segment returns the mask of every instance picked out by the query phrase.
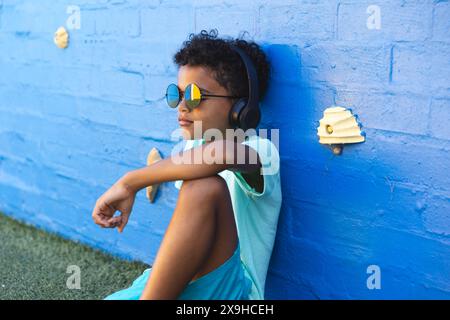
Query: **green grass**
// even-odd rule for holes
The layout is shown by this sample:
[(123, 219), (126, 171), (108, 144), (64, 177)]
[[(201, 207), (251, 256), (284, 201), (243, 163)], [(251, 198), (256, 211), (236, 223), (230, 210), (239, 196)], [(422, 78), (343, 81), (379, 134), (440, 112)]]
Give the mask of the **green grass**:
[[(0, 300), (7, 299), (102, 299), (109, 294), (126, 287), (149, 266), (143, 263), (126, 261), (113, 257), (84, 245), (73, 242), (16, 221), (0, 213)], [(68, 289), (66, 283), (71, 274), (66, 273), (68, 265), (76, 265), (80, 267), (81, 273), (81, 289)]]

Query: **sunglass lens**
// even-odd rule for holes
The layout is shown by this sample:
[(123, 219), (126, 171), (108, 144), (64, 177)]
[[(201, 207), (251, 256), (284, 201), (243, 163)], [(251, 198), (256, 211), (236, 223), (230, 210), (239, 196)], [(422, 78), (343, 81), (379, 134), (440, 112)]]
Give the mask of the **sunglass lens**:
[(177, 85), (173, 84), (171, 84), (167, 87), (166, 96), (166, 100), (168, 105), (173, 108), (177, 107), (178, 104), (180, 100), (180, 93), (178, 88)]
[(201, 94), (200, 90), (198, 86), (194, 84), (190, 84), (186, 87), (185, 92), (185, 97), (186, 105), (191, 109), (195, 108), (196, 107), (200, 104), (201, 100)]

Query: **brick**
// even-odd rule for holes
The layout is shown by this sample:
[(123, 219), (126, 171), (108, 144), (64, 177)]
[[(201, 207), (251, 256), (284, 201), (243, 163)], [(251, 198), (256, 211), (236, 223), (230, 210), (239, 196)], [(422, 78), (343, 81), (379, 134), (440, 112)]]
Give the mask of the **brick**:
[[(98, 185), (107, 186), (112, 184), (123, 175), (127, 172), (133, 170), (133, 166), (129, 164), (121, 163), (106, 159), (99, 159), (97, 155), (91, 155), (81, 151), (68, 149), (64, 145), (49, 142), (41, 143), (41, 150), (43, 161), (49, 167), (57, 168), (62, 173), (68, 181), (68, 176), (75, 181), (72, 182), (74, 186), (70, 188), (76, 188), (77, 184), (76, 182), (77, 178), (90, 183), (93, 185)], [(68, 185), (64, 188), (69, 189)]]
[[(24, 221), (28, 223), (42, 227), (46, 230), (57, 231), (61, 231), (60, 221), (62, 220), (74, 226), (78, 225), (83, 216), (79, 211), (75, 209), (73, 205), (69, 205), (69, 203), (63, 203), (44, 194), (38, 194), (25, 190), (19, 189), (13, 185), (7, 184), (9, 185), (2, 185), (2, 194), (0, 197), (1, 200), (8, 197), (13, 197), (19, 200), (20, 205), (12, 206), (11, 207), (13, 218)], [(54, 218), (50, 220), (49, 215)], [(64, 211), (64, 215), (60, 214)]]
[[(402, 223), (397, 215), (400, 211), (394, 210), (387, 212), (377, 220), (373, 219), (369, 212), (361, 212), (362, 220), (354, 220), (352, 214), (329, 208), (325, 210), (318, 205), (314, 206), (305, 201), (297, 217), (293, 217), (297, 227), (295, 230), (298, 237), (284, 243), (288, 250), (281, 248), (280, 261), (276, 266), (282, 264), (292, 266), (283, 268), (285, 274), (291, 275), (293, 279), (309, 279), (320, 276), (329, 277), (331, 273), (329, 267), (337, 268), (342, 278), (352, 278), (350, 282), (344, 280), (343, 283), (328, 281), (333, 289), (341, 288), (347, 290), (349, 295), (362, 297), (367, 295), (365, 284), (367, 276), (366, 271), (367, 266), (373, 264), (380, 265), (382, 272), (382, 288), (387, 291), (382, 295), (392, 297), (397, 296), (412, 297), (420, 294), (426, 296), (423, 292), (406, 293), (404, 289), (405, 283), (409, 283), (408, 279), (404, 279), (398, 283), (392, 282), (390, 278), (402, 273), (408, 278), (415, 279), (420, 282), (427, 283), (434, 288), (448, 293), (447, 275), (443, 275), (440, 271), (447, 263), (445, 257), (449, 251), (447, 243), (428, 238), (428, 233), (417, 234), (410, 229), (410, 220), (415, 219), (415, 225), (421, 226), (421, 215), (416, 212), (411, 213), (406, 222)], [(313, 287), (323, 291), (319, 295), (326, 298), (333, 290), (329, 288), (324, 288), (320, 285)], [(426, 253), (426, 247), (433, 247), (435, 255), (431, 256)], [(304, 253), (300, 259), (294, 254), (298, 249)], [(398, 268), (401, 263), (408, 272)], [(405, 226), (409, 229), (398, 229), (398, 226)], [(435, 267), (438, 259), (441, 268)], [(375, 226), (377, 230), (375, 233), (371, 231)], [(359, 273), (359, 279), (353, 278)], [(290, 263), (286, 264), (287, 256)], [(411, 244), (405, 247), (404, 243)], [(378, 222), (384, 222), (381, 226)]]
[[(425, 1), (421, 2), (417, 2), (410, 3), (390, 3), (386, 2), (376, 3), (367, 2), (363, 3), (341, 3), (338, 8), (338, 39), (356, 41), (368, 41), (372, 42), (381, 41), (420, 41), (429, 38), (431, 33), (432, 7), (429, 2)], [(366, 12), (371, 5), (377, 5), (380, 10), (380, 17), (381, 22), (380, 29), (368, 29), (367, 22), (373, 11)]]
[(0, 41), (6, 43), (11, 50), (4, 50), (0, 51), (0, 61), (9, 62), (35, 64), (46, 63), (60, 68), (73, 67), (92, 67), (93, 65), (120, 66), (119, 64), (113, 64), (118, 58), (116, 57), (118, 49), (122, 49), (122, 44), (116, 44), (115, 54), (111, 56), (108, 52), (114, 44), (115, 41), (100, 40), (81, 36), (84, 24), (81, 29), (71, 32), (70, 37), (69, 47), (63, 50), (56, 47), (51, 38), (43, 35), (29, 32), (19, 33), (0, 33)]
[(450, 226), (448, 222), (450, 218), (450, 198), (435, 196), (427, 199), (426, 203), (424, 203), (424, 209), (423, 216), (424, 224), (426, 228), (429, 232), (443, 236), (450, 236)]
[(31, 161), (35, 163), (41, 163), (42, 159), (39, 147), (41, 146), (38, 141), (29, 138), (17, 132), (11, 131), (2, 130), (0, 133), (0, 143), (1, 147), (0, 154), (5, 157), (20, 159), (24, 161)]
[(130, 72), (126, 70), (112, 70), (99, 73), (96, 74), (95, 79), (91, 78), (93, 83), (92, 87), (93, 93), (98, 96), (117, 101), (136, 103), (142, 103), (144, 99), (144, 79), (142, 74), (135, 72)]
[[(296, 299), (303, 300), (314, 300), (318, 297), (314, 294), (313, 289), (309, 284), (309, 286), (304, 283), (298, 284), (298, 277), (295, 282), (293, 279), (287, 279), (284, 275), (284, 270), (279, 271), (275, 271), (272, 266), (267, 275), (266, 286), (266, 293), (265, 300), (285, 300), (292, 299), (292, 297), (296, 297)], [(277, 290), (277, 288), (284, 288), (284, 290)]]
[[(80, 97), (74, 98), (73, 96), (47, 93), (41, 95), (36, 99), (37, 90), (28, 89), (29, 95), (20, 95), (21, 90), (3, 90), (2, 94), (5, 98), (0, 104), (0, 111), (6, 111), (3, 117), (5, 129), (12, 128), (17, 124), (17, 131), (21, 129), (20, 121), (31, 121), (33, 126), (44, 123), (54, 127), (46, 118), (53, 117), (57, 122), (64, 119), (71, 120), (73, 124), (77, 124), (79, 120), (88, 125), (97, 123), (108, 128), (115, 127), (133, 133), (151, 141), (153, 139), (170, 142), (170, 135), (178, 126), (176, 119), (176, 111), (167, 107), (163, 100), (157, 103), (150, 103), (144, 106), (105, 101), (88, 97)], [(20, 114), (9, 114), (13, 110)], [(61, 130), (57, 126), (55, 130)]]
[[(0, 63), (6, 63), (10, 62), (19, 63), (26, 63), (53, 62), (57, 61), (61, 62), (67, 55), (62, 55), (53, 42), (42, 37), (38, 37), (34, 34), (30, 33), (17, 34), (5, 33), (0, 33), (0, 43), (8, 43), (8, 48), (11, 50), (0, 50)], [(69, 51), (68, 54), (72, 56)]]
[(31, 164), (28, 160), (25, 165), (24, 162), (16, 158), (12, 158), (2, 155), (2, 160), (1, 162), (2, 166), (0, 169), (0, 184), (3, 186), (12, 186), (20, 191), (31, 192), (36, 194), (40, 194), (39, 188), (32, 183), (37, 175), (39, 175), (36, 165)]
[[(195, 3), (196, 7), (204, 7), (208, 6), (213, 9), (218, 7), (223, 9), (236, 8), (234, 7), (245, 5), (242, 1), (238, 0), (229, 0), (225, 1), (221, 0), (196, 0)], [(189, 4), (193, 2), (188, 0), (184, 0), (180, 2)]]
[(450, 42), (450, 36), (449, 32), (450, 28), (450, 2), (437, 2), (434, 8), (433, 23), (433, 40)]
[[(292, 185), (293, 181), (300, 178), (304, 181), (312, 181), (302, 186), (297, 186), (297, 191), (290, 187), (285, 187), (283, 190), (289, 204), (293, 207), (292, 212), (297, 214), (292, 219), (293, 227), (298, 223), (307, 223), (307, 217), (300, 216), (301, 212), (294, 204), (300, 202), (310, 204), (318, 207), (318, 210), (324, 210), (328, 212), (337, 214), (340, 212), (347, 217), (355, 220), (364, 219), (375, 221), (382, 218), (385, 211), (385, 205), (389, 203), (392, 207), (392, 198), (394, 194), (380, 169), (378, 174), (379, 178), (374, 177), (374, 174), (368, 173), (363, 181), (354, 177), (362, 173), (355, 170), (352, 171), (347, 168), (345, 177), (340, 174), (338, 170), (341, 165), (337, 164), (331, 168), (328, 168), (328, 173), (323, 169), (323, 165), (306, 165), (297, 162), (297, 167), (301, 169), (301, 172), (292, 172), (292, 165), (287, 164), (281, 168), (290, 172), (292, 176), (283, 178), (286, 186)], [(341, 222), (331, 223), (338, 229), (338, 226), (347, 226), (349, 225)], [(352, 243), (357, 244), (357, 239), (354, 239)], [(404, 206), (400, 202), (397, 207)], [(345, 233), (343, 237), (349, 233)]]
[[(145, 160), (148, 153), (152, 146), (156, 146), (162, 153), (164, 157), (170, 154), (173, 143), (167, 135), (162, 138), (158, 133), (148, 129), (139, 136), (131, 134), (124, 129), (120, 129), (119, 127), (102, 125), (91, 121), (88, 118), (83, 121), (72, 121), (68, 119), (60, 118), (49, 119), (30, 114), (23, 114), (6, 112), (2, 112), (2, 116), (0, 119), (0, 126), (5, 131), (16, 131), (28, 139), (32, 138), (38, 141), (46, 141), (69, 146), (74, 150), (82, 150), (88, 153), (117, 161), (123, 161), (130, 165), (145, 164)], [(124, 154), (127, 154), (126, 161), (122, 158)], [(132, 126), (133, 122), (129, 121), (128, 126)], [(162, 127), (164, 122), (158, 125)], [(153, 123), (158, 124), (158, 120)], [(152, 128), (151, 123), (148, 128)]]
[[(395, 135), (389, 139), (388, 134), (378, 133), (368, 129), (366, 142), (345, 146), (342, 155), (336, 158), (327, 147), (314, 142), (307, 138), (294, 136), (297, 142), (299, 152), (291, 152), (288, 159), (281, 163), (281, 172), (289, 172), (288, 176), (281, 175), (283, 187), (283, 195), (289, 199), (300, 199), (306, 201), (313, 199), (324, 206), (339, 208), (352, 208), (362, 213), (366, 210), (386, 210), (385, 205), (391, 197), (391, 189), (399, 186), (419, 192), (423, 192), (427, 189), (434, 194), (448, 197), (450, 193), (450, 176), (441, 173), (446, 172), (448, 165), (448, 146), (431, 141), (418, 139), (413, 137), (401, 138)], [(280, 147), (280, 154), (287, 154), (286, 148), (290, 147), (281, 138)], [(307, 187), (298, 186), (298, 181), (308, 181)]]
[(337, 44), (318, 44), (300, 48), (300, 52), (302, 69), (302, 80), (311, 86), (317, 83), (331, 84), (337, 87), (344, 88), (356, 88), (379, 87), (380, 85), (387, 84), (389, 80), (390, 62), (390, 47), (384, 45), (370, 46), (366, 45), (364, 46)]
[(402, 94), (390, 92), (384, 93), (338, 91), (336, 99), (336, 104), (351, 109), (353, 113), (357, 115), (362, 126), (364, 127), (415, 134), (426, 134), (428, 125), (427, 118), (429, 113), (430, 105), (428, 97), (424, 96), (408, 94)]
[[(106, 8), (108, 4), (109, 3), (113, 2), (115, 3), (119, 0), (110, 1), (112, 0), (98, 0), (94, 1), (88, 0), (78, 0), (77, 3), (77, 5), (79, 5), (83, 7), (83, 9), (91, 10), (102, 9)], [(125, 1), (127, 0), (122, 0)]]
[(67, 4), (46, 0), (43, 0), (38, 2), (31, 1), (20, 2), (16, 4), (6, 3), (3, 5), (2, 20), (2, 31), (13, 32), (49, 33), (53, 39), (53, 34), (59, 26), (63, 26), (68, 16), (66, 13)]
[[(160, 7), (157, 9), (145, 9), (141, 10), (141, 27), (142, 37), (149, 40), (157, 41), (161, 41), (161, 34), (165, 37), (164, 41), (171, 43), (176, 43), (181, 45), (183, 41), (188, 40), (189, 33), (194, 32), (194, 9), (190, 6), (185, 6), (181, 9), (180, 7)], [(160, 15), (163, 9), (164, 15)], [(149, 50), (153, 50), (150, 47)]]
[(431, 102), (430, 121), (430, 125), (431, 135), (441, 139), (450, 140), (450, 130), (448, 122), (450, 110), (450, 99), (436, 99)]
[(219, 36), (229, 36), (236, 38), (241, 31), (247, 31), (252, 38), (256, 33), (256, 16), (255, 11), (251, 8), (233, 8), (230, 10), (224, 10), (221, 8), (207, 7), (195, 8), (195, 33), (199, 33), (202, 30), (209, 30), (214, 28), (218, 29)]
[(78, 107), (80, 103), (80, 98), (77, 99), (72, 96), (66, 95), (52, 94), (35, 89), (29, 88), (26, 95), (22, 94), (24, 92), (19, 88), (13, 87), (15, 88), (6, 88), (0, 89), (0, 95), (4, 98), (0, 102), (0, 110), (8, 112), (13, 111), (22, 113), (30, 113), (34, 115), (63, 117), (74, 119), (79, 119)]
[(124, 37), (122, 36), (136, 37), (140, 35), (140, 16), (138, 10), (130, 10), (119, 8), (109, 8), (105, 10), (98, 10), (95, 15), (95, 28), (96, 34), (101, 36), (105, 36)]
[[(382, 228), (401, 230), (407, 233), (427, 237), (429, 230), (424, 224), (424, 219), (431, 196), (426, 188), (419, 190), (414, 190), (411, 185), (395, 183), (392, 189), (381, 181), (369, 183), (362, 182), (358, 185), (362, 190), (353, 192), (352, 188), (348, 189), (354, 196), (364, 194), (365, 198), (360, 200), (367, 202), (354, 211), (348, 205), (343, 207), (341, 203), (334, 205), (329, 205), (318, 199), (303, 200), (299, 201), (292, 199), (286, 208), (287, 222), (290, 227), (290, 236), (322, 244), (326, 247), (332, 247), (336, 250), (346, 251), (346, 258), (356, 260), (360, 257), (371, 255), (371, 243), (365, 236), (364, 229), (376, 226)], [(327, 221), (330, 223), (317, 225), (317, 220)], [(341, 194), (338, 201), (343, 202), (344, 198)], [(385, 204), (389, 204), (389, 208), (383, 207), (383, 200)], [(344, 183), (352, 183), (351, 178)]]
[[(298, 45), (292, 45), (272, 44), (265, 47), (263, 47), (271, 65), (272, 69), (271, 79), (275, 80), (281, 83), (288, 83), (297, 84), (301, 76), (300, 51)], [(287, 60), (291, 63), (282, 63)]]
[(2, 73), (0, 73), (0, 83), (6, 86), (17, 86), (38, 88), (42, 88), (50, 91), (63, 92), (75, 92), (81, 95), (88, 95), (90, 90), (91, 82), (90, 77), (91, 71), (84, 69), (76, 69), (66, 68), (63, 73), (60, 67), (35, 63), (37, 64), (28, 65), (25, 63), (1, 63)]
[[(146, 75), (165, 75), (176, 76), (176, 68), (172, 61), (173, 55), (177, 50), (179, 45), (170, 44), (163, 41), (150, 40), (146, 40), (139, 38), (131, 39), (127, 38), (119, 43), (112, 39), (103, 39), (100, 41), (85, 39), (86, 44), (80, 45), (80, 50), (89, 51), (89, 61), (83, 62), (92, 64), (92, 62), (103, 65), (110, 68), (119, 68), (131, 71), (142, 73)], [(109, 51), (114, 47), (114, 54), (110, 56)]]
[[(319, 88), (303, 87), (298, 84), (280, 82), (277, 80), (272, 80), (268, 93), (261, 107), (262, 111), (261, 128), (280, 128), (280, 140), (281, 142), (292, 137), (297, 137), (302, 141), (307, 137), (313, 139), (308, 141), (315, 144), (318, 140), (316, 127), (319, 125), (318, 121), (322, 118), (324, 109), (335, 104), (335, 92), (327, 88)], [(295, 123), (295, 126), (286, 126), (286, 119), (289, 119)], [(284, 97), (284, 102), (280, 104), (280, 97)]]
[(314, 39), (314, 41), (323, 40), (330, 40), (334, 38), (334, 26), (336, 11), (335, 6), (330, 4), (317, 4), (303, 3), (305, 4), (285, 5), (283, 6), (266, 4), (261, 7), (259, 13), (259, 19), (258, 26), (260, 30), (258, 35), (267, 41), (287, 42), (292, 44), (292, 41), (302, 41), (308, 39)]
[[(96, 182), (92, 183), (88, 183), (80, 177), (71, 177), (64, 175), (60, 165), (56, 166), (52, 166), (48, 163), (43, 162), (39, 163), (29, 161), (25, 161), (21, 159), (7, 157), (3, 162), (3, 168), (11, 174), (6, 174), (3, 183), (7, 184), (26, 192), (30, 192), (36, 195), (44, 195), (56, 200), (63, 200), (76, 205), (80, 205), (86, 199), (92, 196), (92, 191), (97, 190), (100, 183)], [(59, 191), (64, 188), (66, 192), (62, 193)], [(40, 191), (45, 189), (45, 193)]]
[(177, 84), (177, 77), (170, 77), (163, 75), (164, 76), (153, 75), (149, 75), (145, 77), (145, 97), (146, 101), (161, 101), (161, 98), (165, 104), (165, 95), (167, 87), (171, 82)]
[(409, 44), (396, 44), (393, 48), (392, 83), (399, 88), (419, 93), (429, 94), (431, 90), (446, 93), (450, 93), (450, 81), (448, 75), (450, 72), (450, 45), (441, 43), (433, 43), (422, 45), (417, 45), (413, 43)]
[(134, 103), (143, 103), (144, 99), (144, 82), (143, 75), (139, 73), (126, 70), (101, 70), (95, 73), (87, 68), (66, 67), (63, 72), (58, 66), (53, 66), (41, 64), (27, 65), (3, 64), (0, 76), (0, 83), (11, 86), (11, 79), (15, 79), (14, 85), (18, 85), (29, 86), (33, 88), (40, 88), (59, 93), (73, 94), (83, 96), (93, 96), (118, 101)]
[(3, 5), (3, 0), (0, 0), (0, 31), (2, 27), (2, 21)]
[[(96, 34), (97, 12), (100, 10), (87, 10), (85, 5), (79, 4), (80, 12), (80, 29), (70, 30), (69, 28), (70, 46), (72, 47), (75, 40), (80, 38), (83, 36), (92, 36)], [(66, 27), (68, 27), (67, 20), (66, 21)], [(139, 31), (139, 24), (137, 28)], [(95, 2), (98, 4), (100, 2)]]

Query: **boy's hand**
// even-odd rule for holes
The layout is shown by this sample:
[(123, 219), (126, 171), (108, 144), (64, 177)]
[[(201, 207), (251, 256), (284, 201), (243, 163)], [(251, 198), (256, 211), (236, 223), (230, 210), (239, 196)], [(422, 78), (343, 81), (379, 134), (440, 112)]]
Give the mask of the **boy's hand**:
[[(113, 228), (118, 227), (118, 231), (122, 232), (127, 223), (132, 210), (136, 195), (136, 192), (133, 190), (120, 180), (119, 180), (98, 199), (92, 214), (94, 222), (104, 228)], [(122, 215), (114, 216), (114, 215), (116, 211), (120, 211)]]

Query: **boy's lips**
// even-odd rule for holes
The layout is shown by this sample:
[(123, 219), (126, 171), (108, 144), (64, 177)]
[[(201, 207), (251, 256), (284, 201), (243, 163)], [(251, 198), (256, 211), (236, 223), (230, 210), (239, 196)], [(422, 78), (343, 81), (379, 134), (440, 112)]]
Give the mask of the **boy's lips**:
[(190, 120), (189, 120), (186, 118), (182, 117), (178, 117), (178, 121), (181, 127), (182, 126), (188, 126), (192, 124), (194, 122)]

